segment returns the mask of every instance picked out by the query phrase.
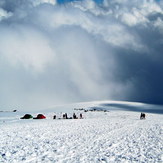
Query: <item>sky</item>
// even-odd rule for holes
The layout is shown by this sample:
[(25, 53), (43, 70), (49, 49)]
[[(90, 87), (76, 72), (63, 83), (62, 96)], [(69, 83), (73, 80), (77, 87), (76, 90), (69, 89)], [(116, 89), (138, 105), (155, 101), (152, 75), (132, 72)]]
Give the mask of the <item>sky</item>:
[(136, 101), (155, 104), (163, 104), (163, 1), (145, 0), (107, 0), (99, 1), (87, 0), (66, 2), (53, 0), (1, 0), (0, 3), (0, 98), (0, 110), (9, 110), (15, 109), (22, 110), (43, 109), (66, 103), (81, 102), (99, 100), (115, 100)]

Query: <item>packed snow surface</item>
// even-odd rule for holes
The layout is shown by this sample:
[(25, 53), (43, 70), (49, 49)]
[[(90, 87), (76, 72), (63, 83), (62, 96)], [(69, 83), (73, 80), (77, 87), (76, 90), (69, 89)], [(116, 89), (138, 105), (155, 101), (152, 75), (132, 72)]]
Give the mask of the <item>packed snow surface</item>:
[[(48, 118), (41, 120), (36, 120), (32, 119), (26, 120), (20, 120), (20, 115), (24, 113), (5, 113), (1, 112), (0, 123), (0, 163), (49, 163), (53, 162), (62, 163), (102, 163), (106, 162), (110, 163), (119, 162), (125, 163), (130, 162), (159, 163), (163, 163), (163, 114), (146, 113), (146, 120), (140, 120), (140, 112), (112, 110), (108, 112), (99, 111), (91, 112), (83, 112), (79, 110), (75, 112), (79, 117), (79, 113), (82, 112), (84, 119), (59, 119), (53, 120), (54, 112), (46, 112), (42, 113)], [(71, 116), (73, 112), (69, 112), (67, 116)], [(62, 113), (56, 113), (59, 118)], [(35, 117), (37, 113), (33, 113)], [(142, 105), (138, 106), (142, 108)]]

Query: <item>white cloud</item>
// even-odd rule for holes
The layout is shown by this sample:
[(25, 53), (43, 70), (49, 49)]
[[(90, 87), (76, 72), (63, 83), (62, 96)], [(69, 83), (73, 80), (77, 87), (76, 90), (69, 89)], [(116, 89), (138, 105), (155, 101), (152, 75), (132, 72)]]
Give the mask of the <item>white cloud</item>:
[[(5, 105), (19, 104), (23, 107), (44, 107), (63, 102), (110, 99), (119, 100), (132, 100), (159, 103), (162, 99), (162, 80), (161, 76), (163, 67), (162, 58), (162, 43), (163, 5), (154, 1), (126, 0), (104, 0), (104, 3), (100, 5), (96, 4), (92, 0), (80, 1), (59, 5), (53, 0), (18, 0), (14, 1), (6, 0), (0, 2), (0, 61), (1, 65), (0, 74), (1, 72), (0, 96), (1, 102)], [(161, 88), (157, 89), (158, 81)]]
[(33, 6), (37, 6), (44, 3), (55, 5), (57, 3), (56, 0), (33, 0), (35, 1), (30, 1), (35, 5)]
[(154, 26), (156, 27), (156, 30), (157, 28), (162, 35), (163, 33), (163, 20), (161, 18), (156, 18), (158, 19), (154, 22)]
[(13, 64), (14, 66), (18, 66), (19, 65), (28, 69), (40, 72), (43, 71), (46, 66), (52, 62), (54, 62), (55, 54), (55, 50), (51, 48), (51, 46), (49, 40), (43, 35), (34, 29), (23, 26), (14, 26), (13, 28), (7, 27), (1, 28), (1, 32), (0, 45), (0, 49), (1, 55), (2, 55), (7, 58), (9, 62)]
[(0, 8), (0, 21), (4, 19), (6, 19), (12, 16), (12, 13), (10, 12), (5, 11), (4, 9)]

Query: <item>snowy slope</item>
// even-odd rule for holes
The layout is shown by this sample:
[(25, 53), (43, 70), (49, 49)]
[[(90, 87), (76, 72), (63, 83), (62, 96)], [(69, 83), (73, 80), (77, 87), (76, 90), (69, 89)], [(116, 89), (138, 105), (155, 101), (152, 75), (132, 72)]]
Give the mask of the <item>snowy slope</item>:
[[(139, 120), (140, 112), (124, 111), (119, 111), (119, 106), (116, 110), (112, 110), (109, 112), (89, 112), (83, 113), (84, 119), (70, 119), (66, 120), (60, 119), (54, 120), (52, 119), (53, 113), (49, 111), (45, 112), (47, 119), (41, 120), (20, 120), (18, 113), (8, 113), (10, 118), (7, 119), (7, 112), (3, 118), (3, 113), (1, 113), (0, 126), (0, 162), (3, 163), (37, 163), (49, 163), (53, 162), (62, 163), (90, 163), (107, 162), (111, 163), (118, 162), (153, 162), (159, 163), (163, 162), (163, 114), (157, 114), (147, 113), (147, 117), (146, 120)], [(97, 103), (86, 104), (89, 107), (98, 107)], [(133, 106), (143, 108), (144, 105), (129, 103)], [(87, 107), (84, 103), (81, 107)], [(108, 106), (103, 105), (99, 105), (107, 108)], [(80, 110), (76, 112), (79, 114)], [(64, 106), (62, 110), (65, 110)]]

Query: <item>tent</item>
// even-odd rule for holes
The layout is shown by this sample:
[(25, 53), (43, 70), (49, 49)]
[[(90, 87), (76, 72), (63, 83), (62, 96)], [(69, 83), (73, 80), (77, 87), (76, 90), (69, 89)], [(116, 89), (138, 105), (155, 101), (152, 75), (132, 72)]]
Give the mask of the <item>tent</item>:
[(45, 119), (46, 117), (42, 114), (38, 114), (37, 117), (33, 118), (34, 119)]
[(29, 119), (33, 118), (33, 116), (29, 114), (25, 114), (24, 116), (19, 119)]

